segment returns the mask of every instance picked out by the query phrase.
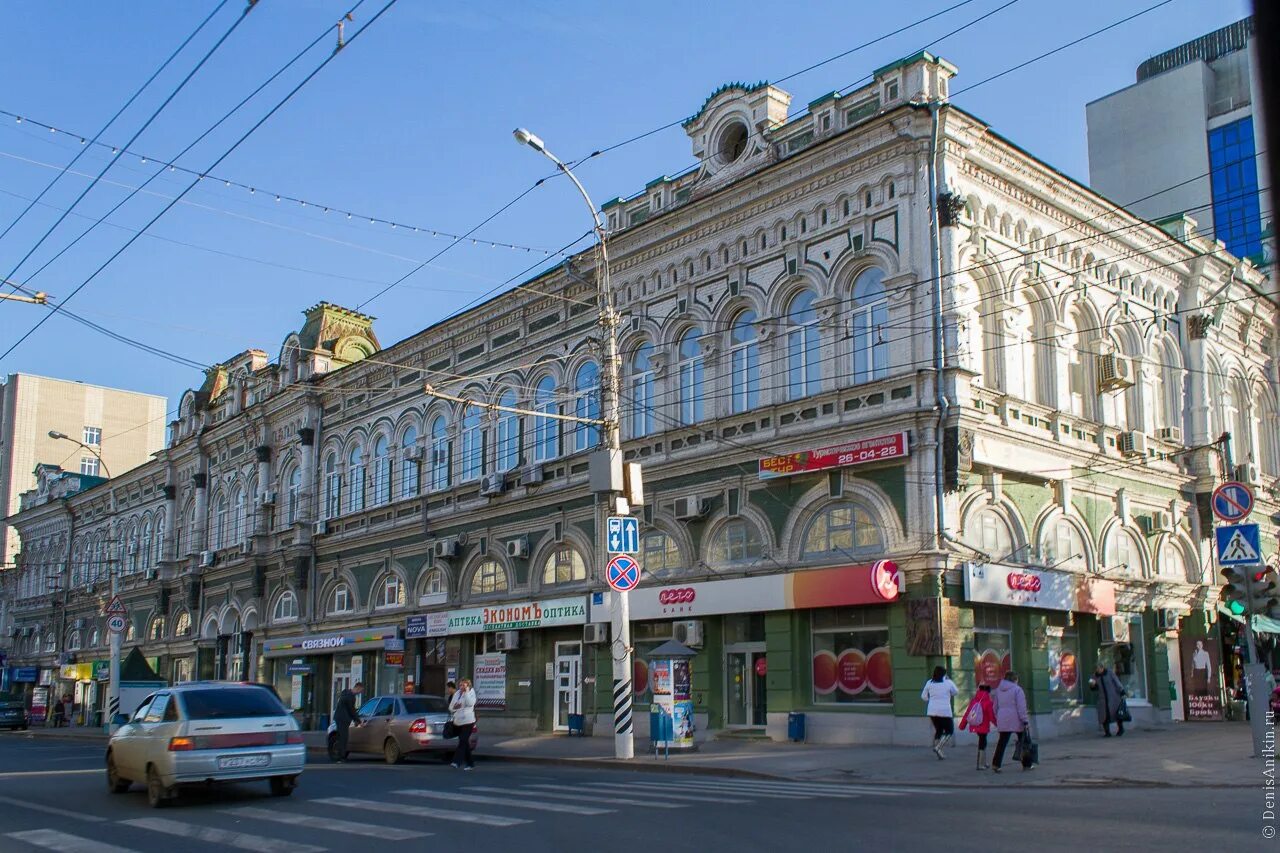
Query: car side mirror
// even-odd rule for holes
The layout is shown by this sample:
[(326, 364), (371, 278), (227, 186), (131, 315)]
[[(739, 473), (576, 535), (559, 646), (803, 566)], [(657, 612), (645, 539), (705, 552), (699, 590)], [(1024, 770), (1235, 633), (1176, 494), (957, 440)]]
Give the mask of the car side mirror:
[(111, 719), (111, 724), (115, 726), (122, 726), (128, 724), (129, 720), (123, 713), (116, 713)]

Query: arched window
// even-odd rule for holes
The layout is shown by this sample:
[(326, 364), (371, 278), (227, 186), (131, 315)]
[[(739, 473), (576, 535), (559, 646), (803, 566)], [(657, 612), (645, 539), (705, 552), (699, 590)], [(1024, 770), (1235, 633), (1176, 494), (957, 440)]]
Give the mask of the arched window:
[(379, 505), (387, 503), (391, 500), (391, 482), (392, 464), (389, 441), (386, 436), (380, 436), (375, 440), (373, 466), (373, 505)]
[(502, 565), (493, 560), (485, 560), (476, 570), (472, 576), (470, 590), (472, 595), (480, 595), (500, 592), (508, 590), (508, 580), (506, 571)]
[[(560, 421), (554, 418), (538, 417), (535, 421), (534, 450), (534, 461), (541, 462), (556, 458), (559, 454)], [(550, 376), (545, 376), (539, 382), (535, 391), (534, 406), (539, 413), (558, 414), (558, 408), (555, 397), (555, 379)]]
[(165, 515), (161, 513), (156, 515), (155, 530), (153, 545), (154, 549), (152, 555), (153, 565), (158, 564), (165, 559), (164, 544), (166, 532), (166, 520)]
[(786, 318), (787, 332), (787, 377), (788, 399), (795, 400), (811, 395), (819, 390), (820, 376), (820, 343), (817, 312), (814, 308), (815, 296), (811, 291), (805, 290), (793, 297), (789, 305)]
[(571, 545), (561, 544), (554, 551), (545, 562), (542, 577), (543, 586), (585, 581), (587, 576), (585, 563), (582, 557)]
[(429, 595), (437, 595), (446, 594), (448, 590), (447, 578), (443, 570), (437, 568), (429, 571), (423, 583), (423, 593)]
[(338, 467), (337, 456), (336, 452), (330, 452), (325, 458), (325, 516), (330, 519), (338, 517), (341, 513), (341, 477)]
[(451, 444), (448, 435), (448, 423), (443, 415), (438, 415), (432, 421), (430, 430), (431, 436), (431, 459), (429, 485), (431, 490), (436, 491), (448, 488), (450, 483)]
[(215, 500), (214, 529), (211, 546), (213, 551), (229, 546), (228, 536), (229, 516), (229, 503), (226, 495), (221, 492)]
[(1236, 376), (1230, 380), (1232, 405), (1228, 410), (1231, 414), (1232, 454), (1236, 460), (1254, 459), (1252, 419), (1253, 401), (1243, 377)]
[(79, 651), (82, 647), (82, 643), (81, 632), (78, 630), (73, 630), (69, 635), (67, 643), (67, 651)]
[(1063, 518), (1058, 518), (1049, 525), (1043, 534), (1040, 547), (1043, 561), (1050, 566), (1084, 571), (1087, 567), (1087, 555), (1083, 537), (1076, 525)]
[(1106, 552), (1106, 564), (1103, 571), (1124, 567), (1126, 573), (1132, 576), (1138, 576), (1142, 574), (1141, 552), (1139, 543), (1131, 532), (1118, 526), (1113, 529), (1109, 537)]
[[(55, 652), (57, 647), (56, 638), (54, 632), (48, 632), (45, 637), (44, 652), (49, 653)], [(126, 636), (126, 641), (130, 641), (134, 639), (132, 636), (133, 630), (133, 626), (131, 622), (128, 626), (128, 633)]]
[[(139, 565), (139, 535), (136, 522), (132, 522), (128, 532), (122, 539), (126, 553), (125, 571), (131, 574), (137, 572)], [(52, 560), (52, 551), (46, 559), (46, 570), (53, 569), (47, 563)]]
[(174, 637), (185, 637), (190, 635), (192, 630), (192, 623), (190, 613), (184, 610), (179, 613), (175, 620)]
[(378, 586), (375, 599), (375, 609), (387, 609), (405, 606), (405, 588), (399, 577), (393, 574), (387, 574)]
[(291, 526), (300, 520), (300, 508), (302, 479), (300, 466), (294, 465), (288, 475), (287, 484), (286, 523)]
[(166, 621), (164, 615), (156, 615), (149, 623), (147, 634), (148, 641), (159, 641), (165, 639), (166, 629)]
[(298, 620), (298, 603), (296, 595), (289, 589), (280, 594), (275, 603), (272, 614), (272, 623), (292, 622)]
[(363, 447), (358, 443), (350, 449), (348, 460), (347, 491), (347, 509), (348, 513), (362, 511), (365, 507), (365, 469)]
[[(578, 418), (595, 419), (600, 418), (599, 373), (597, 365), (590, 361), (583, 364), (577, 371), (574, 384), (575, 414)], [(574, 429), (574, 452), (583, 451), (594, 447), (598, 444), (600, 432), (597, 426), (579, 422)]]
[(631, 363), (631, 398), (629, 402), (632, 408), (631, 427), (631, 437), (635, 438), (647, 436), (654, 431), (653, 406), (654, 402), (653, 398), (654, 374), (652, 360), (653, 346), (646, 342), (638, 346), (633, 355)]
[(656, 578), (666, 577), (683, 572), (688, 567), (674, 538), (659, 530), (653, 530), (644, 534), (641, 539), (640, 561), (644, 576)]
[(754, 311), (744, 310), (737, 315), (732, 325), (730, 353), (730, 361), (732, 377), (732, 409), (734, 414), (749, 411), (759, 406), (760, 382), (760, 358), (755, 324), (757, 319)]
[(703, 384), (704, 364), (698, 339), (702, 333), (696, 327), (687, 330), (680, 340), (678, 369), (679, 383), (679, 412), (680, 422), (684, 424), (694, 424), (703, 420), (703, 409), (704, 391)]
[(1013, 535), (1007, 522), (997, 510), (989, 508), (982, 510), (970, 519), (963, 534), (966, 542), (988, 555), (993, 560), (1000, 561), (1010, 557), (1013, 550)]
[(468, 405), (464, 408), (461, 425), (461, 464), (460, 481), (465, 482), (479, 479), (484, 472), (484, 438), (480, 408), (472, 405)]
[(732, 519), (721, 526), (712, 539), (709, 550), (710, 562), (714, 565), (722, 565), (744, 563), (753, 563), (763, 556), (763, 543), (758, 529), (754, 524), (744, 519)]
[(345, 583), (339, 583), (332, 591), (329, 597), (327, 609), (327, 613), (331, 615), (345, 614), (351, 612), (353, 608), (351, 592), (349, 586)]
[(136, 628), (132, 620), (133, 619), (128, 619), (124, 636), (124, 642), (136, 642)]
[(88, 648), (97, 648), (100, 644), (100, 631), (95, 626), (90, 633), (89, 638), (89, 644)]
[(803, 539), (803, 559), (826, 558), (845, 559), (857, 555), (881, 553), (885, 547), (883, 537), (871, 514), (862, 505), (851, 502), (839, 502), (826, 507), (810, 522)]
[(884, 271), (873, 266), (860, 273), (854, 282), (852, 290), (851, 332), (852, 338), (852, 369), (854, 382), (867, 382), (884, 378), (887, 373), (888, 346), (884, 334), (888, 321), (888, 299), (883, 285)]
[(1097, 334), (1096, 325), (1084, 310), (1074, 310), (1070, 316), (1074, 330), (1073, 339), (1069, 348), (1068, 387), (1069, 408), (1072, 414), (1090, 420), (1097, 420), (1096, 360)]
[(418, 434), (416, 428), (411, 425), (405, 429), (401, 439), (401, 476), (400, 491), (401, 497), (407, 498), (417, 496), (419, 489), (419, 459), (415, 457)]
[(509, 390), (500, 395), (499, 404), (504, 410), (499, 410), (497, 418), (497, 471), (504, 473), (514, 470), (519, 466), (522, 451), (521, 440), (520, 416), (513, 411), (506, 411), (517, 407), (517, 397), (514, 391)]
[(232, 538), (228, 544), (233, 544), (244, 540), (250, 533), (246, 525), (247, 518), (246, 513), (246, 494), (243, 487), (237, 484), (233, 491), (232, 503), (234, 516)]
[(1161, 547), (1159, 565), (1159, 573), (1161, 577), (1180, 582), (1190, 582), (1191, 578), (1187, 568), (1187, 562), (1182, 550), (1171, 540), (1166, 540)]
[(154, 544), (153, 542), (154, 532), (152, 520), (148, 517), (143, 524), (138, 547), (140, 554), (139, 558), (143, 568), (148, 569), (153, 565), (152, 560), (154, 552), (153, 550)]

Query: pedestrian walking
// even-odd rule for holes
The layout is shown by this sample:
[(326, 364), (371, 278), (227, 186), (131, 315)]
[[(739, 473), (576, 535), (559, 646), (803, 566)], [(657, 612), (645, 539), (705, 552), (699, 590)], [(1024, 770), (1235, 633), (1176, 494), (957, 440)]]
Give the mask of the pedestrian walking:
[(992, 698), (996, 729), (999, 733), (991, 768), (995, 773), (1000, 773), (1006, 749), (1010, 738), (1016, 734), (1021, 738), (1026, 731), (1029, 723), (1025, 693), (1018, 683), (1018, 674), (1013, 671), (1008, 671), (993, 693)]
[(1114, 722), (1117, 726), (1117, 736), (1124, 736), (1124, 719), (1128, 714), (1124, 701), (1125, 691), (1121, 682), (1112, 670), (1099, 663), (1089, 681), (1090, 688), (1097, 693), (1096, 706), (1097, 718), (1105, 737), (1111, 737), (1110, 725)]
[(995, 722), (995, 714), (990, 685), (980, 684), (976, 694), (970, 702), (960, 722), (959, 727), (976, 735), (978, 739), (976, 769), (980, 771), (990, 769), (991, 765), (986, 762), (986, 753), (988, 742), (988, 735)]
[(359, 725), (361, 720), (356, 701), (363, 691), (363, 682), (356, 682), (352, 687), (341, 691), (335, 711), (334, 718), (337, 729), (336, 760), (339, 764), (345, 762), (347, 755), (348, 738), (351, 725)]
[(928, 703), (926, 711), (934, 726), (933, 750), (939, 760), (944, 759), (943, 749), (954, 737), (954, 726), (952, 698), (958, 694), (958, 689), (955, 684), (948, 676), (944, 667), (936, 666), (933, 672), (932, 678), (924, 684), (920, 698)]
[(458, 739), (458, 744), (452, 764), (454, 768), (462, 767), (465, 771), (472, 771), (474, 767), (471, 751), (470, 737), (476, 722), (475, 706), (476, 698), (469, 679), (461, 679), (450, 701), (450, 720), (454, 725)]
[(65, 706), (63, 697), (58, 697), (53, 708), (53, 727), (62, 727), (65, 722)]

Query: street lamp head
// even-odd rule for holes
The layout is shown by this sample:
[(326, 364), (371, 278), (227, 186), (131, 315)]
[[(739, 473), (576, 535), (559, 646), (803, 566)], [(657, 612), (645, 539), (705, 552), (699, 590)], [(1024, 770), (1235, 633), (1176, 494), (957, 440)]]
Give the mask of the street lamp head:
[(513, 135), (517, 142), (523, 145), (527, 145), (540, 153), (545, 152), (545, 147), (543, 142), (540, 138), (524, 128), (518, 128), (513, 131)]
[(52, 439), (67, 439), (70, 437), (65, 434), (55, 430), (50, 430), (48, 433), (48, 437)]

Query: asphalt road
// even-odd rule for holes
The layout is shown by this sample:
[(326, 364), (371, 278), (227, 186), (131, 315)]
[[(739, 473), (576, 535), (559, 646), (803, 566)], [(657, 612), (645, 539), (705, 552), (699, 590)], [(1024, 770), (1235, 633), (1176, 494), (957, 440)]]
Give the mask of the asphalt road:
[(107, 792), (100, 747), (86, 743), (55, 743), (18, 734), (0, 735), (0, 852), (54, 850), (63, 853), (124, 853), (128, 851), (257, 851), (261, 853), (318, 853), (325, 850), (373, 849), (548, 852), (569, 850), (766, 851), (940, 850), (947, 851), (1039, 850), (1276, 850), (1276, 841), (1263, 838), (1262, 788), (1169, 789), (992, 789), (883, 787), (484, 762), (467, 774), (432, 760), (390, 766), (375, 759), (331, 766), (321, 759), (310, 764), (292, 798), (271, 798), (264, 782), (190, 792), (165, 809), (150, 809), (140, 785), (124, 796)]

